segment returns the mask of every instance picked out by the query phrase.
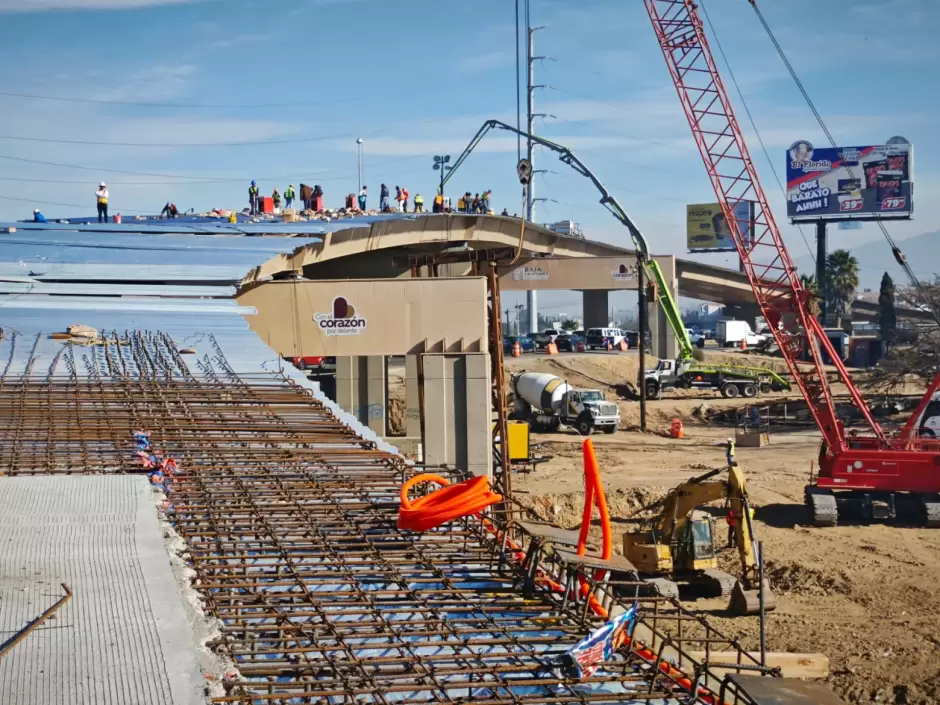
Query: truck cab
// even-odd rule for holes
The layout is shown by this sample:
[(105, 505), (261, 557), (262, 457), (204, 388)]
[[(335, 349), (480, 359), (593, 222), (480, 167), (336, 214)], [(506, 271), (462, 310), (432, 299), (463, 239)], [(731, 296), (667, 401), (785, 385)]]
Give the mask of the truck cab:
[(940, 438), (940, 394), (934, 394), (924, 411), (921, 417), (916, 423), (915, 427), (917, 435), (923, 438), (929, 439)]
[(576, 428), (581, 435), (589, 435), (594, 428), (602, 429), (605, 433), (612, 434), (619, 428), (620, 420), (619, 408), (616, 403), (606, 401), (602, 393), (595, 389), (573, 389), (564, 394), (560, 411), (560, 420), (564, 425)]

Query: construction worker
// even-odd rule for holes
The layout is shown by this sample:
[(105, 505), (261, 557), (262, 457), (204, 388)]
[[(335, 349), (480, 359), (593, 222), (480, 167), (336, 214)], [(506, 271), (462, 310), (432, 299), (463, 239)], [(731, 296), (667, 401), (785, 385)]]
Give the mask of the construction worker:
[(466, 208), (466, 201), (464, 196), (461, 196), (458, 200), (458, 212), (461, 213), (465, 212)]
[(109, 193), (105, 183), (101, 182), (97, 191), (96, 192), (96, 200), (98, 220), (99, 223), (107, 222), (108, 218), (108, 209)]
[(292, 208), (292, 203), (296, 196), (293, 184), (289, 184), (288, 188), (286, 189), (284, 194), (285, 204), (285, 208)]
[(367, 207), (367, 186), (363, 185), (359, 193), (358, 198), (358, 206), (360, 211), (366, 211)]
[(728, 548), (733, 548), (735, 545), (735, 528), (738, 519), (730, 507), (727, 514), (726, 519), (728, 527), (728, 535), (727, 544)]
[(509, 215), (508, 209), (504, 208), (500, 215), (504, 217), (509, 217), (510, 213)]
[(276, 210), (280, 208), (281, 200), (281, 195), (275, 187), (272, 196), (273, 206)]
[(380, 212), (389, 212), (389, 190), (386, 184), (382, 183), (380, 187)]
[(481, 212), (481, 200), (478, 192), (473, 196), (471, 209), (472, 213), (476, 214)]
[(403, 210), (402, 212), (407, 213), (408, 202), (409, 198), (409, 193), (406, 187), (402, 187), (401, 193), (402, 195), (402, 199), (401, 203)]
[(726, 442), (726, 459), (728, 467), (736, 466), (735, 453), (735, 443), (733, 438), (729, 437)]
[(40, 223), (47, 223), (47, 219), (45, 217), (38, 208), (33, 210), (33, 222)]
[(419, 213), (424, 213), (424, 202), (423, 198), (420, 194), (416, 194), (414, 198), (414, 212)]
[(250, 207), (250, 215), (258, 215), (258, 203), (260, 191), (254, 180), (252, 180), (248, 191)]
[(490, 206), (491, 190), (487, 190), (483, 192), (481, 200), (482, 208), (482, 212), (485, 213), (489, 212)]
[(436, 195), (434, 200), (433, 211), (435, 213), (444, 213), (444, 202), (443, 197), (440, 191)]
[(168, 202), (164, 207), (161, 212), (161, 217), (172, 218), (176, 218), (178, 214), (178, 210), (174, 203)]

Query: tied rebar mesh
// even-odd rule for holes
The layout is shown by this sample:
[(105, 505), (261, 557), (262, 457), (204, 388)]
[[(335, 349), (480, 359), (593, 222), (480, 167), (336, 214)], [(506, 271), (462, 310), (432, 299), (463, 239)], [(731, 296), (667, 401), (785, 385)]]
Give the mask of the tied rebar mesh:
[[(565, 652), (601, 622), (583, 606), (541, 583), (530, 598), (521, 594), (518, 556), (526, 551), (526, 537), (494, 516), (486, 522), (472, 516), (422, 535), (396, 529), (400, 485), (412, 470), (401, 457), (378, 449), (340, 421), (309, 391), (277, 373), (237, 376), (211, 335), (201, 357), (182, 355), (168, 335), (113, 331), (95, 345), (65, 344), (45, 370), (37, 370), (34, 341), (16, 340), (4, 344), (33, 347), (19, 374), (0, 377), (0, 470), (6, 474), (139, 472), (133, 431), (149, 430), (155, 448), (176, 459), (182, 472), (172, 478), (165, 514), (185, 543), (183, 557), (195, 571), (193, 585), (207, 614), (219, 620), (220, 633), (210, 646), (233, 661), (238, 671), (224, 681), (219, 703), (479, 703), (483, 705), (524, 705), (530, 703), (712, 703), (692, 682), (717, 689), (721, 679), (690, 657), (690, 651), (736, 653), (736, 662), (754, 671), (757, 663), (703, 620), (662, 597), (640, 597), (642, 616), (632, 645), (586, 681), (569, 679), (559, 665)], [(463, 479), (454, 471), (435, 469), (455, 480)]]

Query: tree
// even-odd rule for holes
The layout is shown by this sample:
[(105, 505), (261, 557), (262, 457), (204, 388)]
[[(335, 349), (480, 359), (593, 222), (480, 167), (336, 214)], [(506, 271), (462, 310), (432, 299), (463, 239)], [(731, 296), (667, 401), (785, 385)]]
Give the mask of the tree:
[(800, 282), (804, 290), (808, 291), (811, 294), (808, 300), (811, 316), (818, 317), (820, 313), (819, 296), (819, 287), (814, 275), (800, 274)]
[(571, 331), (578, 330), (579, 326), (579, 322), (573, 319), (565, 319), (562, 323), (562, 329), (565, 331)]
[(841, 321), (849, 316), (859, 282), (859, 267), (857, 259), (846, 250), (838, 249), (828, 255), (826, 262), (827, 281), (827, 313), (830, 309)]
[(895, 285), (889, 274), (885, 272), (882, 278), (878, 302), (880, 311), (879, 316), (880, 336), (883, 342), (886, 354), (889, 351), (896, 337), (897, 319), (895, 307)]
[[(940, 369), (940, 329), (934, 324), (908, 325), (896, 326), (894, 333), (893, 344), (890, 356), (881, 360), (870, 379), (872, 386), (885, 391), (893, 391), (915, 379), (927, 384)], [(897, 288), (895, 294), (897, 304), (906, 308), (926, 310), (940, 301), (940, 276), (932, 282), (923, 282), (919, 288), (914, 286)]]

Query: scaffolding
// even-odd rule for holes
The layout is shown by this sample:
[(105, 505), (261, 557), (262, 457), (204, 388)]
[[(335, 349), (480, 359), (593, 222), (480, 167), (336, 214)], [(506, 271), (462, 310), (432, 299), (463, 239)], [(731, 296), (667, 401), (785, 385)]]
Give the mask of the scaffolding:
[[(566, 651), (603, 622), (579, 599), (568, 599), (542, 579), (527, 596), (518, 588), (524, 576), (519, 560), (531, 539), (508, 512), (467, 518), (422, 534), (397, 529), (400, 484), (416, 470), (400, 456), (381, 450), (337, 418), (313, 392), (276, 371), (236, 375), (217, 343), (208, 335), (211, 354), (184, 356), (167, 334), (116, 331), (89, 345), (65, 343), (45, 370), (37, 370), (36, 341), (19, 375), (0, 365), (0, 469), (4, 474), (141, 472), (135, 455), (134, 430), (148, 430), (155, 447), (176, 459), (181, 472), (170, 479), (165, 516), (186, 543), (182, 556), (195, 572), (192, 584), (206, 613), (220, 622), (220, 634), (209, 646), (233, 661), (236, 669), (214, 703), (433, 704), (527, 705), (533, 703), (714, 703), (723, 678), (715, 670), (766, 673), (739, 645), (669, 599), (632, 593), (621, 596), (629, 603), (639, 600), (641, 616), (628, 647), (587, 680), (572, 680), (559, 666)], [(547, 561), (544, 576), (568, 585), (565, 566)], [(620, 604), (612, 586), (594, 592), (608, 609)], [(711, 653), (736, 653), (736, 664), (712, 663)], [(752, 703), (730, 688), (724, 702)], [(459, 481), (457, 473), (441, 468), (434, 471)]]

